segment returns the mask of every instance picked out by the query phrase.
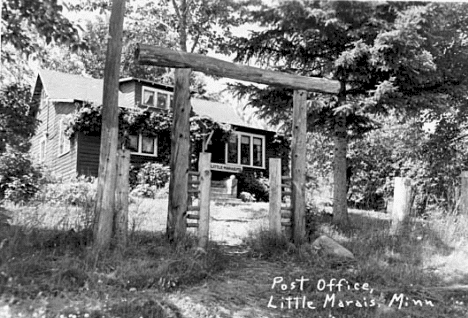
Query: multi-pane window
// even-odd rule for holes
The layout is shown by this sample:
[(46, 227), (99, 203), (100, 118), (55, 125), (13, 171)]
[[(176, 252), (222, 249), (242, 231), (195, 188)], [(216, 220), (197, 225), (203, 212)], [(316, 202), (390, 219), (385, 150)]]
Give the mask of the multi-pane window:
[(250, 166), (251, 164), (250, 158), (251, 156), (251, 148), (250, 146), (251, 142), (251, 138), (252, 137), (248, 136), (241, 135), (241, 149), (240, 154), (241, 160), (241, 164), (244, 165)]
[(154, 106), (155, 96), (155, 92), (151, 90), (145, 89), (143, 89), (143, 104), (149, 106)]
[(65, 133), (66, 125), (66, 120), (65, 118), (61, 118), (59, 122), (58, 133), (58, 155), (60, 156), (65, 154), (69, 152), (71, 147), (69, 138), (67, 137)]
[(157, 139), (152, 137), (148, 137), (140, 134), (141, 135), (129, 135), (129, 142), (126, 147), (134, 154), (153, 156), (157, 156)]
[(234, 134), (231, 134), (229, 141), (227, 145), (227, 163), (231, 163), (238, 164), (238, 135)]
[(169, 107), (172, 102), (172, 95), (168, 94), (167, 92), (159, 91), (159, 90), (148, 87), (143, 87), (142, 90), (142, 104), (145, 106), (155, 107), (163, 109), (169, 109)]
[(245, 166), (264, 168), (265, 148), (265, 141), (264, 136), (256, 135), (245, 133), (240, 133), (238, 132), (231, 135), (229, 142), (227, 144), (227, 148), (226, 150), (227, 154), (227, 158), (226, 162), (229, 164), (239, 164)]
[(256, 166), (263, 166), (263, 139), (258, 137), (253, 137), (253, 146), (252, 150), (253, 154), (253, 165)]

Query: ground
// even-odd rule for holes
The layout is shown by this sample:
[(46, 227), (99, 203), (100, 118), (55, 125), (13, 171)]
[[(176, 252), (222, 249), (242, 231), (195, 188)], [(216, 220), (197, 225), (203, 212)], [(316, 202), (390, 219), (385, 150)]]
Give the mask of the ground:
[[(379, 212), (351, 210), (353, 229), (345, 234), (330, 226), (326, 212), (315, 215), (316, 232), (330, 236), (354, 253), (356, 261), (335, 259), (311, 248), (309, 243), (299, 247), (282, 240), (276, 240), (261, 231), (267, 227), (268, 203), (263, 203), (235, 206), (211, 205), (211, 238), (213, 242), (205, 255), (189, 246), (173, 252), (158, 231), (165, 229), (165, 199), (133, 201), (130, 217), (130, 247), (123, 255), (110, 255), (108, 259), (93, 260), (86, 256), (87, 247), (83, 247), (74, 240), (80, 236), (67, 230), (72, 227), (77, 228), (87, 216), (83, 209), (71, 207), (11, 207), (14, 226), (3, 232), (2, 247), (3, 256), (0, 263), (0, 317), (113, 317), (341, 317), (467, 317), (468, 251), (465, 232), (466, 219), (455, 216), (434, 217), (430, 220), (415, 220), (407, 234), (395, 239), (388, 236), (388, 215)], [(55, 224), (56, 230), (36, 230), (45, 224)], [(342, 288), (335, 285), (341, 279)]]

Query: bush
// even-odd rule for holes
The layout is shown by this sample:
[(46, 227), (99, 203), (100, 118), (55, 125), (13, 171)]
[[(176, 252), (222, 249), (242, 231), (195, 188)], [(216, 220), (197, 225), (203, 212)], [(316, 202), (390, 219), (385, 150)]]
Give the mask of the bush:
[(255, 173), (251, 172), (244, 172), (239, 175), (239, 188), (242, 192), (246, 192), (254, 196), (255, 200), (258, 201), (269, 202), (269, 182), (268, 178), (261, 177), (257, 177)]
[(93, 178), (81, 176), (73, 180), (64, 182), (52, 182), (45, 184), (37, 195), (36, 200), (44, 202), (54, 205), (64, 204), (85, 207), (93, 206), (95, 201), (97, 188), (96, 180)]
[(30, 200), (35, 194), (38, 191), (42, 176), (39, 170), (33, 166), (31, 161), (27, 158), (25, 154), (17, 150), (7, 149), (8, 150), (0, 155), (0, 200), (5, 199), (17, 203)]
[(169, 167), (158, 163), (151, 163), (149, 162), (144, 164), (140, 167), (132, 167), (130, 171), (130, 187), (132, 194), (137, 196), (148, 197), (154, 197), (158, 192), (158, 190), (164, 188), (168, 184), (170, 176), (170, 171)]

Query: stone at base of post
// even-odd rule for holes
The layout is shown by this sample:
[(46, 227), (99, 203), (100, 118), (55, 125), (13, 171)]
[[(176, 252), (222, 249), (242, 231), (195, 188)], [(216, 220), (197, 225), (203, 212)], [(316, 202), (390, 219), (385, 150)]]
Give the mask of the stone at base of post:
[(407, 178), (397, 177), (395, 178), (394, 189), (393, 205), (392, 216), (392, 221), (390, 231), (390, 235), (399, 235), (405, 231), (409, 220), (411, 208), (411, 201), (412, 192), (411, 179)]

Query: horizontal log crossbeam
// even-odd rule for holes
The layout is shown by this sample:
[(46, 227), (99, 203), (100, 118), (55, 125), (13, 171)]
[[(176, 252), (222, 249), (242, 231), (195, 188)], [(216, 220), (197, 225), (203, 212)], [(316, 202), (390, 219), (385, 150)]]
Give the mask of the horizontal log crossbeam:
[(135, 52), (135, 59), (142, 65), (153, 65), (162, 67), (179, 68), (190, 68), (195, 71), (203, 72), (206, 74), (269, 85), (286, 87), (298, 90), (305, 90), (311, 92), (338, 94), (340, 86), (338, 81), (323, 78), (302, 76), (281, 72), (272, 71), (254, 67), (232, 63), (199, 54), (176, 51), (162, 47), (144, 44), (139, 44)]

